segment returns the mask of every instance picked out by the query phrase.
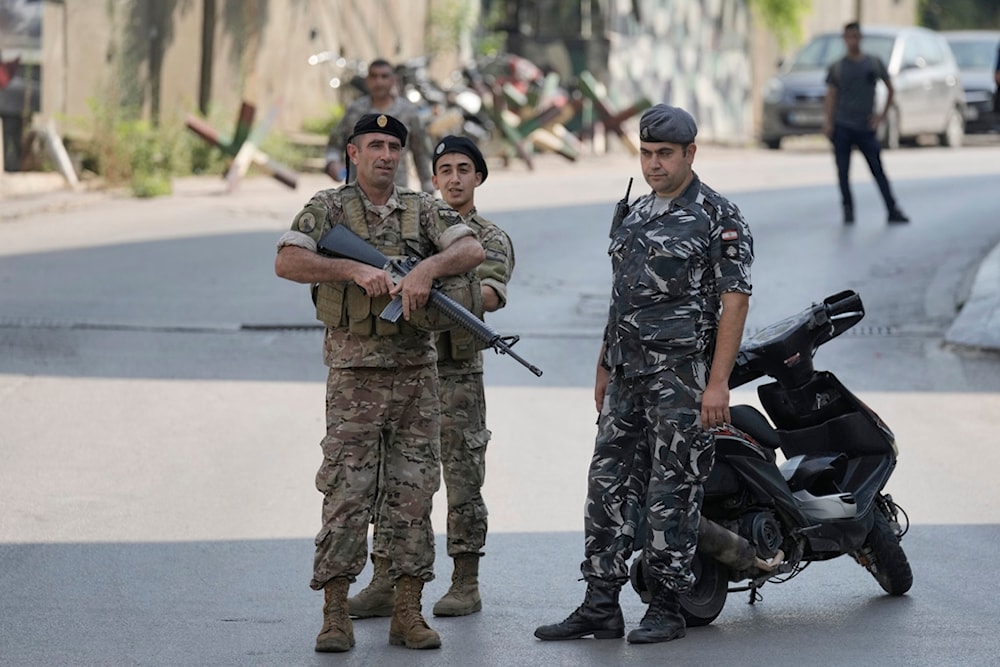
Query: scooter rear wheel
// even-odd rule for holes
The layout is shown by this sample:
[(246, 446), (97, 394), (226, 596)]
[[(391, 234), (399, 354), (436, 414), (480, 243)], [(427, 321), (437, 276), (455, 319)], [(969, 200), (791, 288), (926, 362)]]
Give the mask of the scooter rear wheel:
[(687, 627), (697, 627), (711, 624), (720, 614), (726, 602), (729, 582), (729, 568), (711, 557), (696, 553), (691, 567), (696, 578), (694, 586), (680, 598), (681, 612), (685, 619)]
[[(696, 627), (708, 625), (716, 619), (725, 605), (729, 580), (729, 569), (721, 563), (697, 552), (692, 562), (692, 570), (696, 580), (690, 591), (680, 597), (681, 612), (685, 619), (687, 627)], [(649, 604), (652, 596), (647, 583), (644, 565), (641, 556), (633, 561), (630, 568), (630, 582), (644, 603)]]

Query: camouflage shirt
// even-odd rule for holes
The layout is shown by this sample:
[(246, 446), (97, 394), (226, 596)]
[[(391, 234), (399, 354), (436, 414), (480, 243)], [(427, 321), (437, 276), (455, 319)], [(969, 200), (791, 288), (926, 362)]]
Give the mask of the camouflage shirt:
[[(469, 214), (463, 217), (463, 221), (477, 233), (487, 258), (475, 269), (481, 285), (493, 287), (499, 299), (499, 308), (505, 307), (507, 300), (507, 284), (512, 274), (515, 262), (514, 251), (509, 237), (499, 226), (484, 218), (473, 208)], [(439, 375), (456, 375), (470, 373), (482, 373), (482, 352), (477, 352), (474, 359), (464, 360), (452, 359), (449, 350), (452, 331), (438, 333)]]
[[(345, 152), (348, 139), (357, 121), (364, 115), (370, 113), (384, 113), (398, 119), (407, 129), (408, 133), (406, 145), (403, 149), (395, 177), (396, 186), (408, 187), (407, 154), (411, 152), (422, 190), (433, 192), (431, 156), (431, 146), (417, 107), (404, 97), (396, 96), (388, 109), (375, 109), (370, 96), (366, 95), (355, 100), (347, 107), (340, 122), (330, 133), (326, 151), (326, 161), (330, 162), (336, 159), (346, 164)], [(351, 181), (357, 177), (352, 171)]]
[(625, 375), (631, 377), (666, 370), (694, 356), (711, 355), (721, 309), (721, 294), (728, 292), (751, 293), (750, 268), (753, 258), (753, 246), (750, 231), (738, 207), (701, 182), (696, 173), (688, 188), (659, 215), (651, 214), (657, 195), (651, 193), (637, 200), (628, 215), (612, 233), (609, 253), (612, 259), (613, 281), (608, 323), (605, 331), (606, 363), (612, 367), (621, 366)]
[[(278, 246), (295, 245), (316, 251), (316, 242), (334, 225), (346, 223), (342, 193), (352, 188), (361, 194), (370, 242), (377, 247), (405, 246), (406, 256), (425, 258), (443, 249), (461, 237), (476, 234), (469, 226), (463, 223), (459, 214), (442, 201), (425, 193), (413, 193), (418, 199), (420, 208), (418, 218), (419, 238), (411, 241), (401, 237), (401, 215), (407, 204), (400, 199), (401, 191), (410, 192), (396, 187), (385, 206), (375, 207), (356, 184), (318, 191), (296, 216), (289, 231), (278, 241)], [(434, 363), (437, 359), (433, 334), (402, 323), (399, 333), (391, 336), (369, 336), (357, 335), (342, 327), (327, 327), (324, 342), (324, 363), (332, 368), (407, 366)]]

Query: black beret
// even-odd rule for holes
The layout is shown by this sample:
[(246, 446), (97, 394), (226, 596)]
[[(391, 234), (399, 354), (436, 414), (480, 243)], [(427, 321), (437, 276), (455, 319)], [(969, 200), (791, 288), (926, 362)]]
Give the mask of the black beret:
[(348, 140), (349, 141), (360, 135), (368, 133), (382, 133), (397, 137), (405, 148), (408, 131), (404, 124), (395, 118), (386, 114), (380, 114), (370, 113), (362, 116), (355, 125), (352, 133)]
[(693, 142), (697, 133), (697, 126), (691, 115), (685, 110), (663, 104), (658, 104), (644, 111), (640, 120), (640, 140), (646, 142), (663, 142), (679, 144), (685, 144)]
[(482, 182), (485, 182), (488, 175), (488, 169), (484, 158), (481, 152), (473, 141), (467, 138), (453, 135), (447, 135), (441, 139), (434, 149), (433, 162), (433, 169), (436, 174), (437, 168), (437, 162), (440, 157), (446, 154), (453, 153), (459, 153), (467, 156), (472, 160), (475, 170), (482, 174)]

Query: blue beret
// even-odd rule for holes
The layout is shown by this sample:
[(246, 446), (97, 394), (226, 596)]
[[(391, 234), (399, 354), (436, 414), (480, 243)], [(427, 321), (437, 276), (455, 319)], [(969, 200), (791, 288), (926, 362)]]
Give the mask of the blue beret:
[(467, 138), (453, 135), (447, 135), (440, 140), (433, 151), (433, 172), (437, 173), (437, 161), (443, 155), (451, 153), (459, 153), (468, 156), (472, 161), (476, 172), (482, 173), (482, 183), (486, 180), (488, 173), (486, 162), (481, 152), (473, 141)]
[(380, 114), (370, 113), (362, 116), (355, 125), (352, 133), (348, 140), (349, 141), (360, 135), (368, 133), (382, 133), (394, 136), (400, 140), (401, 146), (405, 147), (408, 131), (404, 124), (397, 119), (386, 114)]
[(646, 142), (663, 142), (679, 144), (685, 144), (693, 142), (697, 133), (697, 126), (692, 116), (685, 110), (663, 104), (658, 104), (644, 111), (640, 120), (640, 140)]

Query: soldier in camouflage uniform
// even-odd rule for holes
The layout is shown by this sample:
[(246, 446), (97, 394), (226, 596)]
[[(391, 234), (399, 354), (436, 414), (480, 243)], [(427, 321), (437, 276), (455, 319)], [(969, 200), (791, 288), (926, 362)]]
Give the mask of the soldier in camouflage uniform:
[[(481, 611), (482, 605), (478, 587), (478, 567), (487, 532), (487, 510), (481, 491), (485, 475), (485, 457), (490, 431), (486, 428), (482, 354), (471, 335), (457, 328), (437, 334), (438, 369), (441, 385), (441, 456), (448, 503), (447, 552), (454, 561), (452, 584), (445, 596), (434, 605), (433, 613), (438, 616), (459, 616)], [(482, 154), (470, 139), (448, 135), (434, 149), (434, 185), (440, 190), (442, 198), (460, 214), (464, 222), (476, 231), (487, 258), (476, 270), (480, 281), (484, 311), (494, 311), (506, 305), (507, 283), (514, 268), (514, 253), (509, 237), (502, 229), (480, 216), (475, 207), (474, 190), (487, 178), (488, 170)], [(349, 599), (350, 614), (359, 618), (391, 615), (394, 602), (393, 584), (387, 574), (391, 565), (387, 547), (389, 531), (380, 512), (376, 512), (372, 554), (373, 578), (367, 587)]]
[(534, 636), (546, 640), (623, 637), (625, 627), (618, 599), (621, 585), (628, 580), (628, 557), (641, 547), (652, 600), (639, 626), (628, 634), (629, 643), (665, 642), (686, 634), (679, 596), (690, 588), (703, 487), (713, 464), (714, 440), (709, 430), (730, 420), (728, 380), (739, 348), (751, 290), (752, 238), (738, 208), (702, 182), (692, 170), (697, 127), (688, 112), (661, 104), (648, 109), (640, 119), (641, 168), (652, 192), (637, 200), (623, 220), (616, 216), (611, 232), (613, 283), (608, 322), (596, 371), (595, 398), (599, 414), (598, 433), (590, 469), (585, 514), (585, 558), (580, 567), (588, 586), (584, 603), (562, 622), (537, 628)]
[(326, 150), (325, 172), (338, 183), (345, 179), (344, 155), (349, 136), (354, 125), (361, 116), (372, 113), (382, 114), (399, 119), (408, 130), (410, 146), (403, 149), (394, 182), (401, 187), (408, 187), (407, 155), (411, 155), (420, 181), (420, 187), (424, 192), (433, 193), (432, 174), (429, 139), (417, 107), (404, 97), (396, 94), (397, 77), (391, 64), (383, 59), (376, 59), (369, 64), (365, 81), (370, 94), (358, 98), (349, 105), (339, 123), (330, 133)]
[[(315, 295), (318, 318), (326, 325), (323, 353), (328, 370), (326, 409), (327, 432), (321, 444), (324, 458), (316, 477), (317, 489), (324, 494), (321, 529), (317, 536), (312, 589), (325, 590), (324, 623), (316, 643), (316, 651), (347, 651), (355, 644), (347, 603), (348, 586), (365, 567), (368, 526), (378, 486), (384, 489), (382, 509), (391, 532), (388, 548), (397, 592), (390, 629), (390, 643), (415, 648), (439, 648), (441, 640), (421, 616), (422, 585), (433, 578), (434, 545), (430, 516), (432, 496), (440, 486), (440, 404), (433, 334), (416, 327), (434, 280), (472, 270), (485, 258), (475, 233), (454, 211), (432, 196), (395, 187), (393, 179), (407, 132), (402, 123), (386, 114), (362, 116), (354, 128), (347, 152), (358, 173), (358, 182), (314, 194), (279, 241), (275, 267), (277, 275), (295, 282), (318, 285)], [(423, 259), (396, 284), (387, 271), (347, 259), (334, 259), (316, 253), (318, 240), (335, 225), (345, 225), (389, 257), (415, 257)], [(394, 325), (377, 317), (391, 298), (402, 299), (404, 321)]]

